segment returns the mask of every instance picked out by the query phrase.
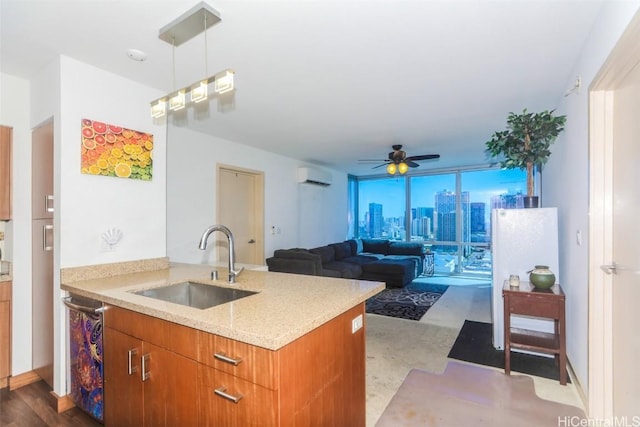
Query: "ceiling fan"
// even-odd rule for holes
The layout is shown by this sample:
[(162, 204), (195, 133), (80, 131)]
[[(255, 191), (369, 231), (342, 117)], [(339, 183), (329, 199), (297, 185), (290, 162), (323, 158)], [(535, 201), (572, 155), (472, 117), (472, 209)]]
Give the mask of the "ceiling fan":
[(382, 160), (359, 160), (360, 163), (379, 162), (383, 162), (380, 164), (372, 168), (375, 169), (383, 166), (387, 166), (387, 172), (392, 175), (399, 171), (402, 174), (406, 173), (409, 168), (414, 168), (420, 166), (416, 161), (432, 159), (437, 159), (441, 156), (438, 154), (428, 154), (411, 156), (407, 156), (405, 151), (402, 150), (402, 145), (392, 145), (393, 152), (388, 153), (388, 159)]

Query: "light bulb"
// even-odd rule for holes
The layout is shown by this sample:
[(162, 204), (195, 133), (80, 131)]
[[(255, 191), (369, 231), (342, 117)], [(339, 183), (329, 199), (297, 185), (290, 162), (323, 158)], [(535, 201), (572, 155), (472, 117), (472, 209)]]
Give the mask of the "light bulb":
[(160, 99), (151, 104), (151, 116), (154, 118), (160, 118), (164, 116), (166, 112), (166, 100), (164, 99)]
[(393, 175), (396, 173), (397, 169), (396, 164), (394, 163), (390, 163), (387, 167), (387, 172), (392, 175)]
[(202, 81), (193, 85), (190, 90), (191, 96), (191, 101), (197, 103), (206, 100), (208, 96), (208, 80), (202, 80)]
[(398, 166), (399, 173), (401, 174), (405, 174), (408, 170), (409, 168), (407, 164), (403, 162), (401, 162)]
[(169, 109), (173, 111), (177, 111), (182, 109), (185, 108), (186, 104), (185, 90), (183, 89), (182, 89), (169, 99)]

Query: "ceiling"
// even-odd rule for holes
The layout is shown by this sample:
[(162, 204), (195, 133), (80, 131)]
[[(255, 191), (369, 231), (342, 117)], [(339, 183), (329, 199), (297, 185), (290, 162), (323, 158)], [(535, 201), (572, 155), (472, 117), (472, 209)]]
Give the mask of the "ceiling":
[[(439, 152), (440, 160), (422, 161), (418, 171), (488, 163), (483, 146), (494, 131), (504, 129), (508, 112), (546, 110), (561, 105), (577, 76), (574, 67), (604, 0), (208, 0), (220, 13), (222, 21), (207, 31), (207, 76), (229, 67), (236, 71), (236, 92), (231, 98), (211, 102), (209, 113), (188, 118), (189, 127), (208, 134), (357, 175), (384, 172), (370, 164), (358, 164), (357, 159), (386, 159), (392, 144), (402, 144), (408, 156)], [(60, 53), (168, 93), (205, 77), (204, 34), (175, 48), (158, 38), (159, 30), (197, 4), (199, 0), (0, 0), (0, 72), (29, 79)], [(131, 61), (125, 52), (133, 47), (147, 53), (144, 62)], [(171, 54), (175, 53), (175, 84), (173, 76)]]

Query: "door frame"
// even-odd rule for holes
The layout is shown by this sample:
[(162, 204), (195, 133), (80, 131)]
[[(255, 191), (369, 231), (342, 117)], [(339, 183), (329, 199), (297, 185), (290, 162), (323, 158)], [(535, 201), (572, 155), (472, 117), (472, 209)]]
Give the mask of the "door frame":
[(606, 61), (594, 79), (589, 89), (589, 231), (590, 236), (589, 255), (589, 324), (588, 411), (589, 417), (597, 419), (613, 419), (613, 409), (613, 278), (602, 271), (600, 266), (612, 263), (613, 254), (612, 236), (613, 230), (612, 210), (613, 196), (613, 108), (614, 92), (636, 64), (640, 63), (640, 46), (637, 42), (640, 38), (640, 13), (636, 13)]
[[(223, 169), (229, 171), (253, 175), (256, 180), (256, 187), (257, 189), (254, 202), (256, 207), (254, 214), (254, 218), (256, 226), (256, 233), (257, 237), (256, 248), (256, 255), (258, 259), (263, 261), (259, 264), (264, 265), (265, 238), (264, 204), (264, 172), (221, 163), (216, 163), (216, 218), (221, 218), (221, 207), (224, 201), (220, 199), (221, 190), (220, 186), (221, 181), (220, 174)], [(217, 259), (220, 260), (220, 251), (217, 251)]]

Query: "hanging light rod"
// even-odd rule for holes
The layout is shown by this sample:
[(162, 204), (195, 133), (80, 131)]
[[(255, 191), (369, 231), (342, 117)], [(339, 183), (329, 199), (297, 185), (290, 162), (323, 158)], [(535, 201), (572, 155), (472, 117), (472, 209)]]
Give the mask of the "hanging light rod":
[[(205, 2), (201, 2), (159, 30), (159, 38), (172, 45), (174, 52), (173, 64), (174, 70), (174, 89), (175, 87), (175, 47), (180, 45), (204, 32), (205, 42), (204, 60), (205, 64), (205, 76), (207, 72), (207, 42), (206, 33), (207, 29), (221, 21), (220, 13)], [(184, 88), (178, 89), (162, 97), (151, 102), (151, 117), (160, 118), (166, 114), (167, 108), (172, 111), (179, 111), (187, 106), (187, 93), (190, 97), (190, 101), (196, 103), (206, 100), (208, 96), (208, 85), (214, 82), (214, 92), (221, 94), (234, 90), (234, 70), (227, 69), (214, 75), (203, 79)]]

